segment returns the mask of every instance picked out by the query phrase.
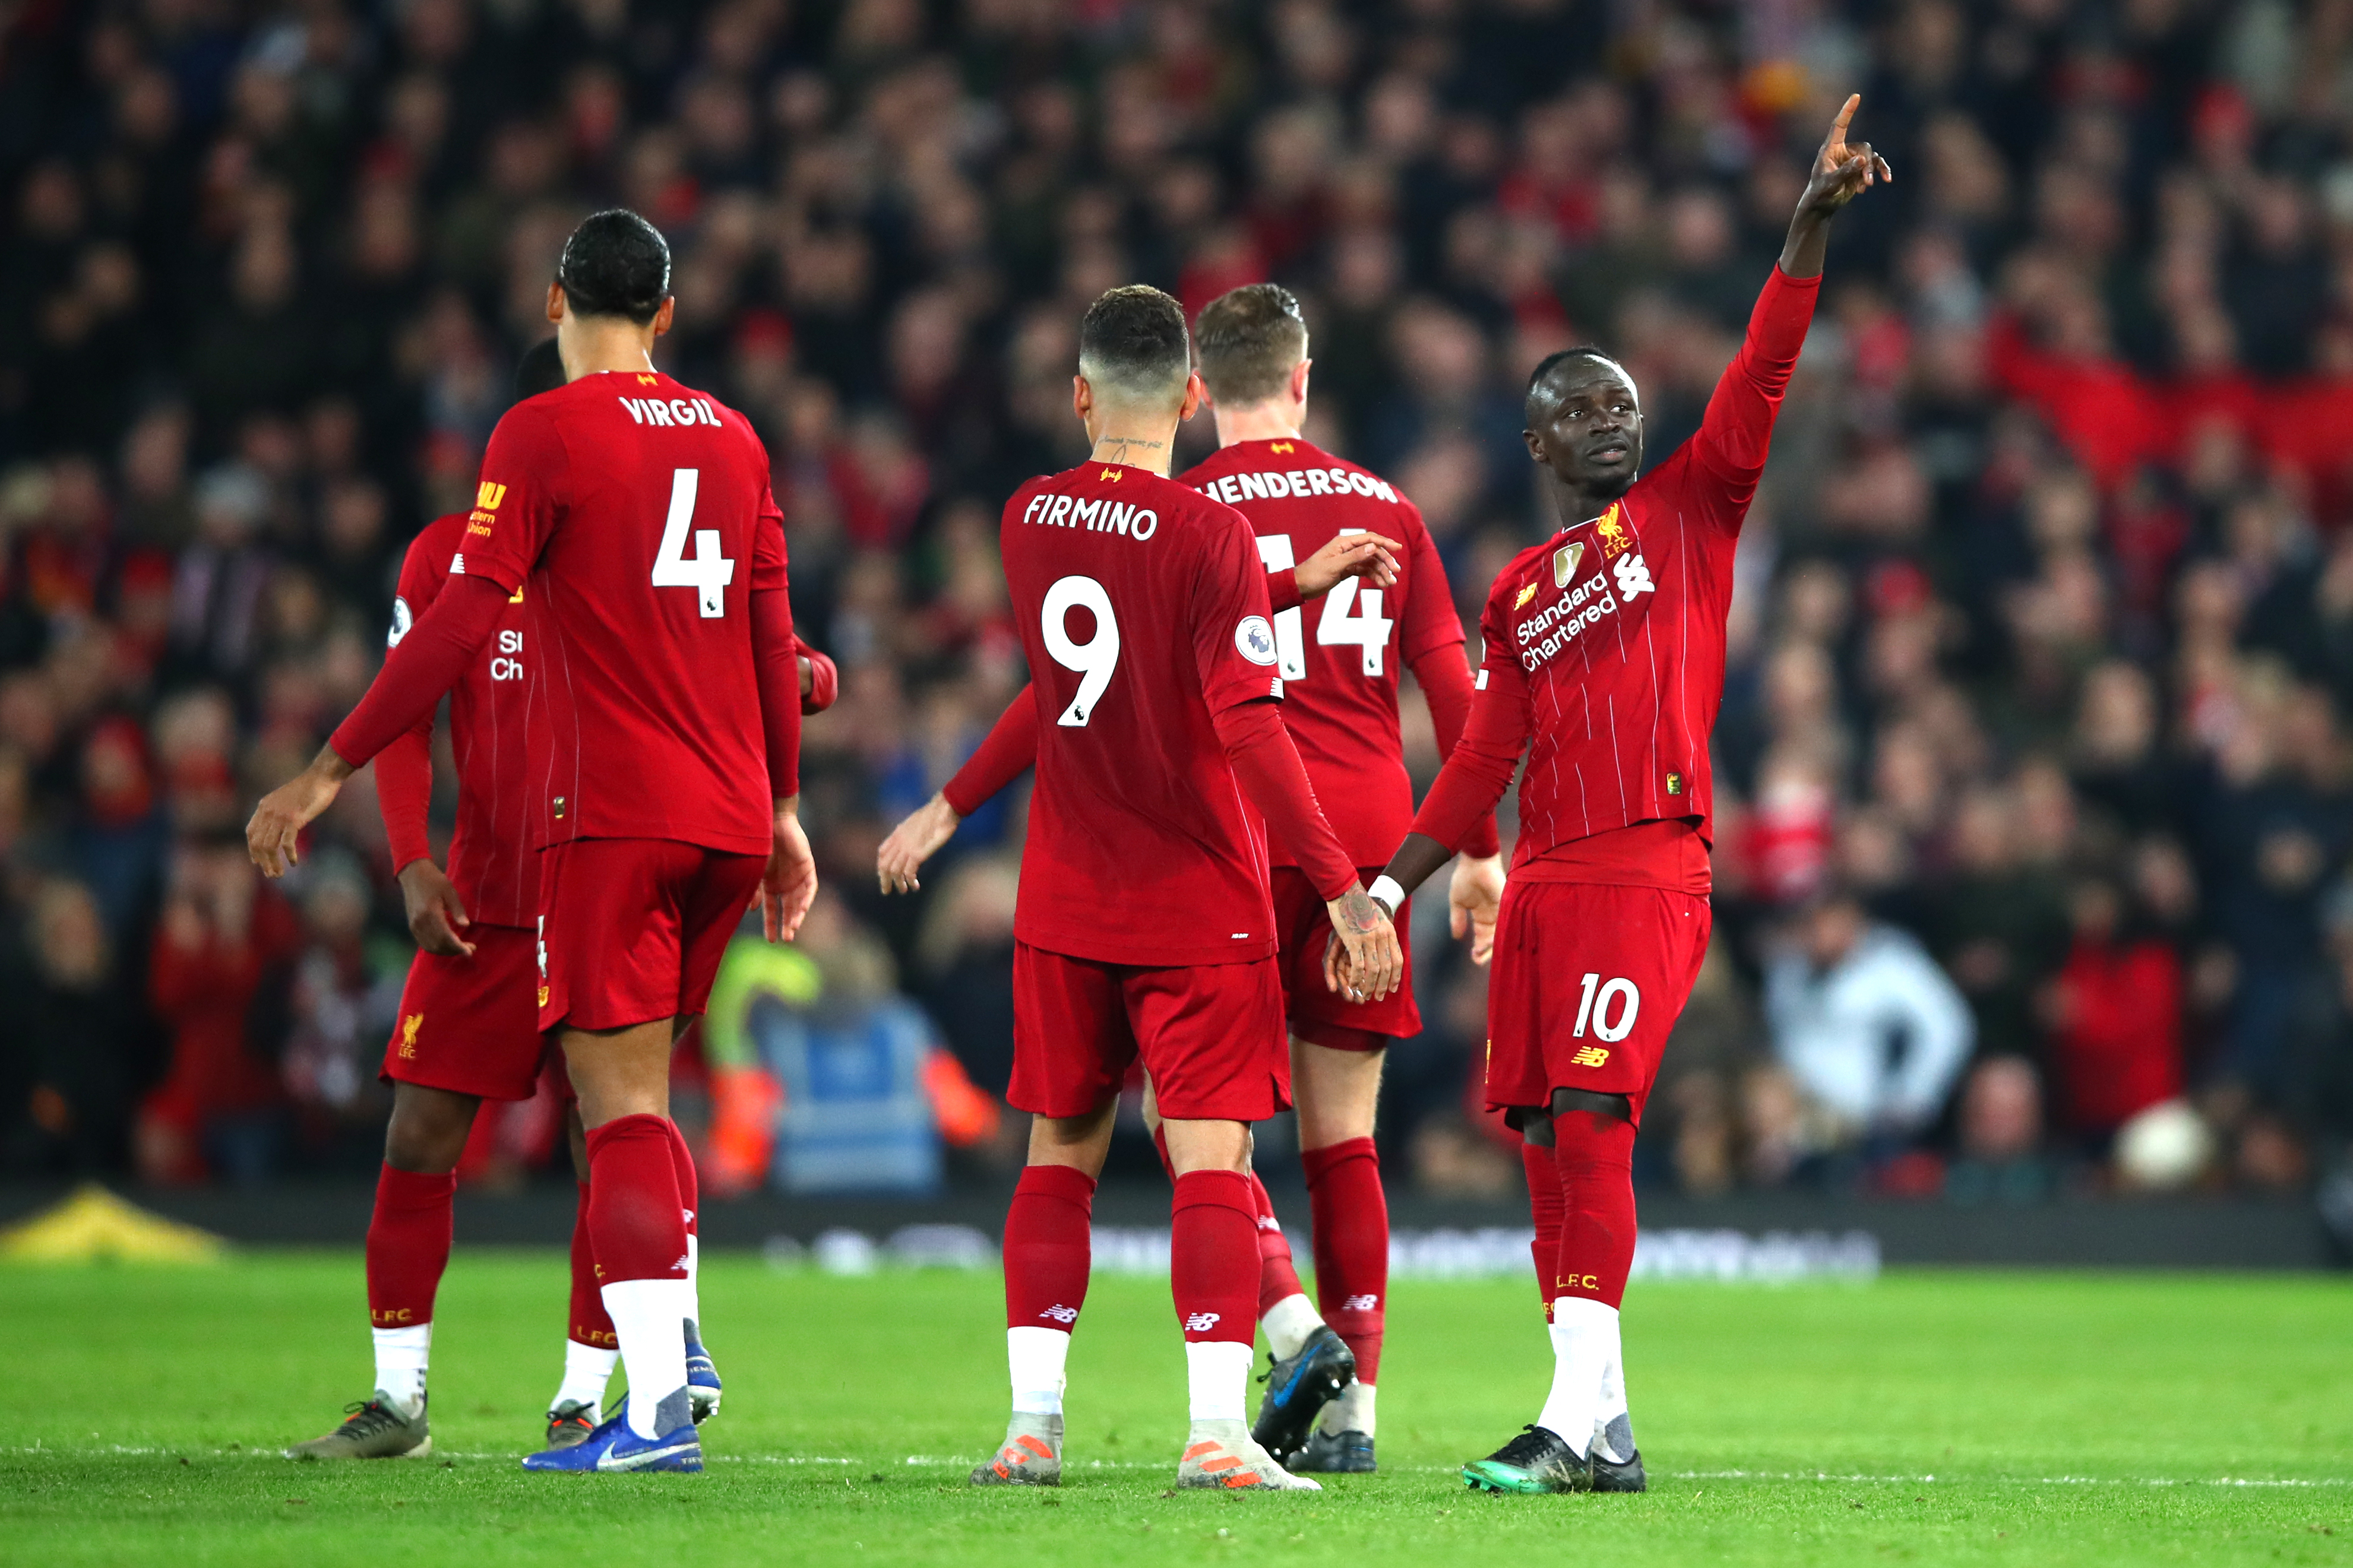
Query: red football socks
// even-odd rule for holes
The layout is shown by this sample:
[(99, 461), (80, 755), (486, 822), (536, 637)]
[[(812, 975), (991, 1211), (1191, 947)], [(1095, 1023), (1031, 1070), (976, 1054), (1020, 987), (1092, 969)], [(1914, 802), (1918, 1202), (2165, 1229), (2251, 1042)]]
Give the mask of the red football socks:
[(365, 1274), (372, 1326), (380, 1330), (420, 1326), (431, 1321), (435, 1296), (450, 1253), (452, 1242), (452, 1202), (456, 1183), (453, 1172), (430, 1174), (401, 1171), (387, 1163), (382, 1166), (365, 1248)]
[(591, 1173), (587, 1205), (589, 1241), (605, 1286), (633, 1279), (687, 1279), (686, 1237), (671, 1148), (673, 1131), (665, 1118), (646, 1114), (622, 1116), (586, 1131)]
[(1084, 1304), (1091, 1269), (1091, 1209), (1096, 1181), (1073, 1167), (1039, 1163), (1024, 1168), (1007, 1216), (1003, 1249), (1008, 1328), (1072, 1329)]
[(1296, 1271), (1293, 1252), (1261, 1179), (1252, 1172), (1248, 1178), (1254, 1211), (1259, 1261), (1258, 1313), (1261, 1318), (1276, 1303), (1294, 1295), (1303, 1295), (1303, 1288)]
[(1630, 1163), (1636, 1131), (1630, 1121), (1586, 1110), (1554, 1117), (1554, 1158), (1563, 1205), (1560, 1239), (1552, 1287), (1554, 1296), (1590, 1298), (1614, 1310), (1620, 1306), (1633, 1256), (1637, 1226)]
[(698, 1237), (699, 1182), (695, 1165), (691, 1151), (674, 1121), (665, 1119), (663, 1124), (668, 1131), (673, 1168), (673, 1176), (680, 1197), (685, 1231), (689, 1237)]
[(601, 1295), (588, 1229), (589, 1200), (588, 1184), (578, 1184), (578, 1199), (571, 1247), (571, 1286), (567, 1336), (573, 1342), (607, 1350), (617, 1349), (617, 1340)]
[(1225, 1342), (1248, 1346), (1254, 1342), (1259, 1259), (1253, 1241), (1257, 1223), (1250, 1177), (1237, 1171), (1205, 1170), (1177, 1175), (1172, 1211), (1171, 1293), (1187, 1342)]
[(1311, 1204), (1313, 1246), (1321, 1314), (1355, 1353), (1358, 1381), (1377, 1385), (1384, 1324), (1389, 1248), (1388, 1213), (1374, 1139), (1366, 1137), (1303, 1152)]
[(1530, 1251), (1546, 1322), (1552, 1321), (1554, 1291), (1552, 1282), (1558, 1258), (1563, 1215), (1561, 1183), (1551, 1148), (1524, 1141), (1522, 1149), (1524, 1170), (1529, 1192), (1535, 1236)]

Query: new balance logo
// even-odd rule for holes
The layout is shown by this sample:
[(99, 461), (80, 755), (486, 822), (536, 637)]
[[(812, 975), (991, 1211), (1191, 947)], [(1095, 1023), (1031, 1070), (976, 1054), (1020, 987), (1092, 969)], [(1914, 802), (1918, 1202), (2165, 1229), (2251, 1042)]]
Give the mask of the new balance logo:
[(1343, 1303), (1343, 1310), (1353, 1311), (1368, 1311), (1377, 1309), (1379, 1299), (1376, 1294), (1366, 1293), (1346, 1297)]
[[(1272, 1231), (1280, 1233), (1282, 1229), (1280, 1219), (1271, 1215), (1261, 1215), (1256, 1219), (1257, 1227), (1261, 1231)], [(1239, 937), (1248, 933), (1235, 933)]]
[(1609, 1055), (1608, 1049), (1589, 1045), (1580, 1048), (1573, 1054), (1570, 1059), (1573, 1066), (1589, 1068), (1598, 1068), (1605, 1064)]
[(1184, 1331), (1189, 1333), (1211, 1331), (1220, 1320), (1220, 1314), (1214, 1312), (1195, 1312), (1187, 1316), (1184, 1323)]
[(1054, 1321), (1067, 1326), (1073, 1324), (1079, 1313), (1079, 1309), (1058, 1303), (1042, 1310), (1038, 1316)]

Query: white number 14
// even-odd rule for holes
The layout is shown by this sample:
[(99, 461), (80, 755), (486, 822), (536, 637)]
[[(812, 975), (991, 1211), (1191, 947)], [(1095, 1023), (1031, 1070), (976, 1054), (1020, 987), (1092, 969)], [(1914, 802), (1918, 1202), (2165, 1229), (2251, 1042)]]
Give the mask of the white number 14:
[[(1358, 646), (1362, 652), (1362, 674), (1375, 678), (1384, 673), (1386, 648), (1394, 621), (1383, 616), (1384, 592), (1376, 588), (1362, 588), (1356, 577), (1341, 580), (1325, 595), (1315, 635), (1318, 646)], [(1293, 607), (1274, 615), (1278, 672), (1287, 681), (1306, 678), (1303, 607)], [(1262, 563), (1271, 573), (1293, 567), (1297, 563), (1290, 535), (1270, 534), (1256, 538)], [(1340, 535), (1366, 531), (1360, 529), (1343, 529)]]
[(724, 615), (723, 589), (732, 584), (736, 562), (721, 556), (721, 534), (716, 529), (694, 529), (695, 555), (686, 558), (684, 549), (699, 492), (699, 469), (681, 468), (674, 470), (673, 484), (664, 531), (652, 566), (650, 582), (654, 587), (691, 587), (699, 590), (699, 606), (702, 618), (719, 618)]

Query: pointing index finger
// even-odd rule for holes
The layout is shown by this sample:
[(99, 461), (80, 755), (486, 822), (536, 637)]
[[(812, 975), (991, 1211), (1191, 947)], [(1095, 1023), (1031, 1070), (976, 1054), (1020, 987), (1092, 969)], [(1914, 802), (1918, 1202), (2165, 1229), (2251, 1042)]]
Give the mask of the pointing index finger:
[(1859, 93), (1849, 96), (1837, 114), (1826, 142), (1826, 148), (1834, 152), (1842, 151), (1845, 144), (1845, 134), (1849, 124), (1861, 101)]

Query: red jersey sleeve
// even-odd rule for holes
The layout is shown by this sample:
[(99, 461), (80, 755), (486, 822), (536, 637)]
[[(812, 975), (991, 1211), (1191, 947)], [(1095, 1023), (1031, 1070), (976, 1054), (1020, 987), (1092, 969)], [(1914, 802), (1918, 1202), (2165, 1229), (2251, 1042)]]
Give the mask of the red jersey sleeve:
[[(431, 741), (433, 723), (429, 715), (387, 745), (375, 758), (377, 792), (395, 871), (430, 855), (428, 823), (432, 779)], [(438, 593), (447, 567), (434, 565), (437, 552), (427, 548), (428, 530), (411, 542), (401, 566), (387, 646), (395, 648)]]
[[(1492, 833), (1492, 812), (1510, 785), (1534, 722), (1527, 680), (1511, 641), (1508, 611), (1501, 600), (1513, 578), (1506, 573), (1491, 594), (1482, 622), (1484, 657), (1468, 721), (1414, 820), (1412, 830), (1457, 850), (1472, 847)], [(1481, 823), (1491, 824), (1484, 834), (1478, 833)]]
[(942, 789), (943, 797), (960, 818), (966, 817), (1035, 764), (1038, 750), (1038, 709), (1032, 687), (1024, 686), (970, 758)]
[(783, 515), (771, 489), (764, 483), (759, 511), (754, 532), (754, 553), (750, 584), (752, 592), (781, 590), (787, 587), (787, 563)]
[(1190, 627), (1201, 689), (1212, 718), (1242, 702), (1282, 696), (1266, 572), (1248, 522), (1239, 512), (1225, 510), (1228, 526), (1209, 531), (1197, 569), (1190, 605)]
[(1776, 265), (1754, 307), (1742, 346), (1719, 379), (1696, 435), (1689, 444), (1693, 462), (1704, 466), (1722, 484), (1701, 492), (1716, 503), (1704, 509), (1709, 515), (1737, 529), (1765, 465), (1773, 425), (1810, 327), (1821, 279), (1792, 279)]
[(1435, 648), (1462, 644), (1466, 639), (1443, 563), (1417, 508), (1406, 502), (1407, 595), (1400, 637), (1400, 652), (1409, 668)]
[(493, 430), (482, 461), (475, 507), (469, 516), (459, 552), (466, 574), (488, 577), (512, 594), (522, 589), (547, 543), (565, 497), (561, 493), (568, 468), (563, 440), (549, 412), (533, 399), (511, 408)]

